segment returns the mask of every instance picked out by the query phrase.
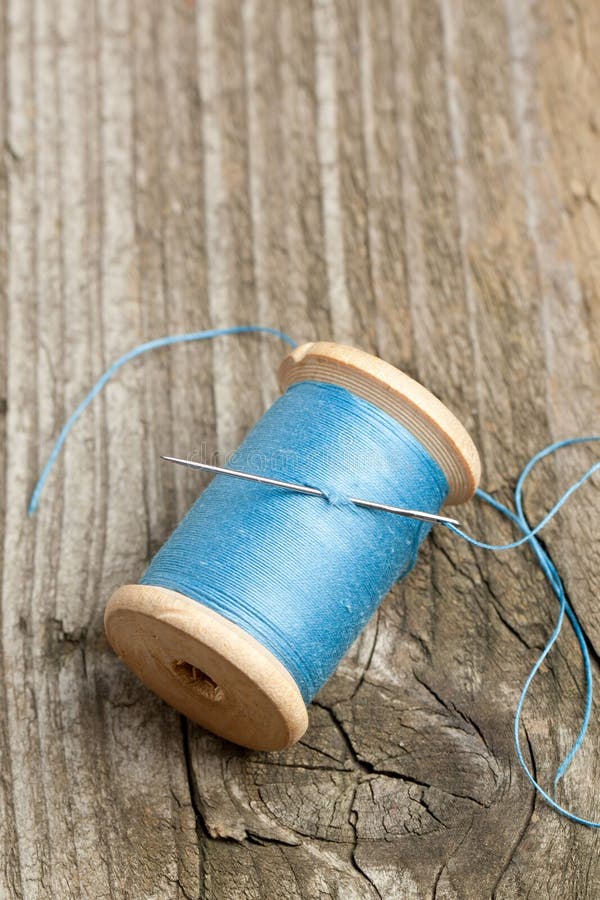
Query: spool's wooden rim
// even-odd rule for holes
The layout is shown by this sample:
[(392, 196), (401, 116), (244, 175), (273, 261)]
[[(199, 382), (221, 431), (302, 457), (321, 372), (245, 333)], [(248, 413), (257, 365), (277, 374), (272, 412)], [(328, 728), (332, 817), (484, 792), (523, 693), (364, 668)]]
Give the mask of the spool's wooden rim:
[(337, 384), (377, 406), (402, 424), (417, 437), (440, 466), (448, 481), (449, 488), (448, 504), (461, 504), (471, 498), (480, 480), (480, 461), (475, 445), (463, 425), (438, 398), (416, 381), (384, 360), (356, 348), (329, 342), (317, 342), (302, 345), (290, 352), (282, 361), (279, 372), (279, 385), (283, 392), (292, 384), (308, 380)]
[(108, 603), (105, 614), (105, 627), (108, 638), (115, 651), (144, 684), (189, 718), (224, 738), (253, 749), (278, 750), (294, 744), (305, 731), (308, 723), (306, 707), (296, 683), (285, 667), (255, 639), (233, 623), (209, 608), (177, 592), (159, 587), (143, 585), (127, 585), (117, 590)]

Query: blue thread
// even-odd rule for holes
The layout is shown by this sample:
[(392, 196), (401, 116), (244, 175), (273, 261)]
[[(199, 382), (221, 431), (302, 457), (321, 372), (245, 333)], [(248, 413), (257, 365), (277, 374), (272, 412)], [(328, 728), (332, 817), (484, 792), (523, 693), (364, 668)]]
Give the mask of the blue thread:
[(244, 629), (274, 654), (293, 676), (307, 703), (323, 685), (393, 584), (409, 572), (429, 527), (418, 521), (358, 508), (346, 501), (352, 491), (369, 499), (436, 512), (447, 497), (448, 485), (443, 471), (414, 436), (380, 409), (336, 385), (307, 381), (293, 385), (262, 417), (236, 453), (232, 466), (270, 476), (324, 487), (328, 497), (307, 503), (305, 496), (283, 489), (217, 476), (196, 502), (175, 532), (154, 558), (140, 583), (166, 587), (203, 603)]
[[(554, 791), (581, 746), (590, 720), (592, 703), (592, 675), (590, 658), (585, 636), (574, 611), (568, 601), (558, 572), (549, 554), (535, 537), (555, 515), (571, 495), (600, 468), (600, 462), (596, 463), (573, 485), (563, 495), (535, 528), (531, 528), (523, 512), (522, 497), (524, 483), (533, 468), (540, 460), (564, 447), (600, 440), (599, 436), (568, 439), (552, 444), (534, 456), (526, 465), (517, 482), (515, 493), (516, 514), (483, 490), (477, 490), (477, 496), (517, 524), (524, 533), (524, 537), (508, 544), (496, 545), (477, 540), (453, 526), (446, 526), (476, 547), (498, 552), (515, 548), (529, 542), (536, 554), (540, 565), (560, 603), (559, 615), (553, 632), (528, 677), (521, 694), (515, 715), (514, 736), (518, 759), (526, 775), (534, 787), (552, 808), (573, 821), (595, 828), (600, 827), (600, 823), (577, 816), (556, 802), (536, 781), (525, 760), (520, 744), (520, 724), (524, 702), (534, 678), (560, 634), (565, 614), (570, 620), (581, 649), (585, 675), (585, 703), (583, 720), (579, 733), (571, 749), (558, 768), (554, 781)], [(228, 334), (265, 333), (276, 336), (293, 347), (297, 346), (295, 341), (278, 330), (267, 327), (250, 325), (225, 328), (171, 336), (144, 343), (125, 354), (109, 367), (65, 423), (35, 486), (28, 509), (30, 516), (37, 510), (42, 489), (72, 427), (92, 401), (112, 377), (124, 364), (148, 351), (175, 344), (202, 340)], [(313, 484), (325, 491), (327, 503), (335, 510), (344, 509), (347, 514), (358, 513), (358, 509), (347, 502), (347, 495), (335, 485), (322, 482)], [(407, 571), (414, 565), (419, 544), (430, 528), (422, 523), (418, 527), (413, 524), (416, 529), (411, 551), (406, 560)], [(264, 488), (265, 495), (253, 497), (252, 506), (265, 503), (268, 488)], [(337, 466), (343, 468), (345, 460), (337, 458)], [(389, 496), (382, 498), (382, 502), (391, 502)], [(339, 447), (328, 454), (339, 454)], [(374, 511), (363, 511), (371, 515)]]
[(574, 610), (567, 598), (562, 581), (549, 553), (540, 543), (535, 536), (554, 516), (574, 492), (578, 489), (600, 469), (600, 461), (596, 463), (562, 495), (549, 512), (535, 528), (531, 528), (523, 510), (523, 491), (526, 480), (535, 466), (543, 459), (563, 448), (580, 444), (600, 441), (600, 436), (590, 436), (564, 440), (551, 444), (533, 456), (526, 465), (517, 481), (514, 494), (516, 513), (479, 488), (477, 496), (515, 523), (526, 534), (523, 539), (503, 545), (492, 545), (475, 539), (451, 525), (446, 526), (476, 547), (497, 551), (511, 549), (525, 543), (530, 543), (538, 559), (540, 566), (559, 601), (560, 607), (556, 624), (551, 635), (529, 674), (521, 693), (515, 714), (513, 735), (519, 762), (531, 784), (551, 807), (572, 821), (594, 828), (600, 828), (600, 822), (581, 817), (565, 808), (544, 790), (535, 778), (525, 760), (520, 741), (520, 726), (524, 704), (532, 682), (559, 636), (561, 632), (565, 614), (569, 618), (581, 650), (585, 677), (585, 693), (584, 714), (579, 732), (571, 748), (557, 770), (554, 780), (554, 792), (582, 744), (590, 721), (593, 695), (593, 682), (590, 657), (585, 635)]
[(33, 490), (28, 508), (28, 516), (37, 511), (41, 494), (46, 481), (58, 458), (69, 433), (79, 418), (112, 377), (128, 362), (152, 350), (177, 344), (204, 340), (227, 335), (251, 333), (264, 333), (273, 335), (278, 337), (294, 349), (298, 343), (282, 332), (269, 327), (249, 325), (247, 326), (236, 326), (168, 336), (146, 342), (134, 348), (116, 360), (103, 374), (70, 416), (61, 430), (44, 467)]

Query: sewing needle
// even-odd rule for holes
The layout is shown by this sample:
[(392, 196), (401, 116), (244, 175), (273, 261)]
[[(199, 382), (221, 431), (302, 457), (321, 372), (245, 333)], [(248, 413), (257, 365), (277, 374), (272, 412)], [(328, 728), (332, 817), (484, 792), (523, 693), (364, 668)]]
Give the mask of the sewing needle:
[[(176, 464), (221, 475), (228, 475), (264, 484), (268, 484), (305, 494), (326, 498), (326, 494), (317, 488), (254, 474), (201, 462), (168, 456), (161, 456), (162, 459)], [(392, 506), (372, 501), (351, 497), (349, 499), (355, 506), (379, 510), (434, 524), (459, 525), (456, 519), (441, 515), (422, 511)]]

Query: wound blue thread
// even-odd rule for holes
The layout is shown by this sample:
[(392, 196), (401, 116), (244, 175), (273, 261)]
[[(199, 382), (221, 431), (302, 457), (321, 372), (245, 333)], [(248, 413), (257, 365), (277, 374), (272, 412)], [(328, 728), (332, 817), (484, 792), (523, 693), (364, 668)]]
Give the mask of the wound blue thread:
[(306, 504), (306, 497), (288, 490), (217, 476), (196, 502), (174, 533), (154, 558), (140, 583), (173, 589), (208, 606), (242, 628), (273, 653), (292, 675), (307, 703), (323, 685), (394, 583), (411, 571), (420, 545), (430, 526), (415, 520), (356, 507), (346, 500), (352, 492), (374, 500), (437, 513), (448, 495), (448, 481), (439, 466), (413, 435), (379, 408), (336, 385), (307, 381), (293, 385), (261, 418), (234, 456), (231, 467), (257, 472), (256, 461), (263, 461), (258, 474), (324, 487), (328, 496)]
[[(600, 462), (596, 463), (564, 493), (546, 516), (534, 528), (530, 527), (523, 510), (523, 487), (528, 476), (540, 460), (561, 449), (577, 444), (599, 441), (599, 436), (566, 439), (550, 445), (533, 457), (526, 465), (517, 482), (515, 490), (515, 513), (481, 489), (476, 492), (478, 497), (515, 523), (524, 532), (524, 537), (507, 544), (491, 544), (476, 539), (453, 526), (446, 526), (475, 547), (497, 552), (513, 549), (529, 543), (536, 555), (540, 566), (559, 601), (559, 613), (555, 627), (542, 652), (532, 669), (521, 693), (514, 720), (514, 737), (518, 759), (527, 777), (536, 790), (553, 809), (573, 821), (594, 828), (600, 828), (600, 822), (580, 817), (562, 806), (540, 786), (526, 763), (520, 742), (520, 726), (524, 704), (533, 680), (560, 635), (565, 615), (570, 621), (579, 644), (583, 660), (585, 680), (585, 694), (584, 713), (580, 730), (571, 748), (558, 768), (554, 780), (554, 792), (583, 742), (591, 716), (593, 683), (590, 656), (585, 635), (574, 610), (568, 601), (560, 576), (548, 552), (541, 544), (536, 536), (551, 520), (565, 503), (600, 467)], [(176, 344), (203, 340), (224, 335), (252, 333), (266, 333), (277, 337), (294, 348), (298, 345), (294, 340), (278, 330), (268, 327), (248, 325), (217, 329), (165, 337), (142, 344), (125, 354), (109, 367), (65, 423), (56, 441), (49, 458), (40, 475), (31, 497), (28, 511), (30, 515), (37, 510), (41, 493), (71, 429), (93, 400), (123, 365), (149, 351)], [(302, 516), (312, 504), (326, 506), (336, 515), (344, 514), (347, 518), (338, 520), (343, 525), (352, 524), (352, 530), (357, 523), (352, 516), (364, 516), (363, 522), (367, 522), (369, 516), (381, 516), (378, 527), (383, 527), (384, 520), (398, 520), (396, 516), (388, 516), (373, 510), (361, 510), (347, 502), (349, 482), (354, 493), (358, 483), (356, 477), (347, 483), (347, 467), (348, 461), (341, 452), (335, 441), (323, 451), (323, 460), (329, 460), (316, 479), (311, 475), (306, 483), (324, 490), (326, 498), (308, 498), (298, 495), (288, 497), (289, 502), (295, 501), (294, 513), (302, 522)], [(415, 562), (419, 546), (431, 526), (409, 520), (401, 520), (410, 525), (410, 531), (398, 531), (401, 552), (393, 556), (399, 573), (393, 575), (393, 580), (404, 577)], [(331, 658), (320, 667), (320, 671), (315, 678), (298, 676), (298, 681), (304, 681), (303, 695), (306, 699), (314, 694), (316, 685), (322, 683), (329, 676), (322, 673), (331, 671), (333, 660), (351, 641), (351, 633), (360, 631), (362, 624), (356, 629), (347, 629), (335, 648), (333, 639), (330, 644)], [(246, 498), (247, 507), (249, 514), (259, 503), (276, 514), (273, 495), (268, 507), (266, 503), (270, 491), (277, 491), (281, 502), (284, 492), (271, 486), (251, 485), (246, 482), (235, 482), (235, 486), (244, 487), (244, 491), (251, 491)], [(399, 499), (391, 490), (399, 485), (395, 482), (389, 486), (390, 494), (376, 492), (375, 485), (365, 485), (365, 496), (383, 502), (419, 506), (416, 500)], [(217, 501), (220, 491), (227, 490), (229, 479), (222, 477), (214, 480), (202, 496), (209, 495), (209, 504)], [(370, 582), (365, 585), (370, 598), (369, 602), (361, 604), (362, 614), (369, 618), (368, 608), (383, 587)], [(284, 464), (283, 455), (276, 466), (270, 459), (274, 469), (265, 469), (266, 474), (290, 476), (295, 470), (290, 471)], [(175, 553), (164, 569), (165, 579), (173, 577), (170, 567), (178, 552), (175, 546)], [(428, 466), (424, 466), (419, 478), (437, 477), (432, 471), (424, 472), (433, 461), (429, 456)], [(144, 576), (144, 583), (156, 563), (160, 570), (162, 563), (158, 562), (161, 550)], [(258, 632), (264, 627), (269, 630), (259, 616), (255, 616), (254, 626)], [(345, 598), (341, 605), (349, 614), (353, 614), (352, 604)], [(319, 551), (325, 556), (329, 550), (324, 542)], [(336, 422), (330, 422), (332, 436), (336, 434)], [(331, 533), (324, 527), (321, 535), (324, 540)], [(238, 536), (241, 540), (245, 534), (242, 522)], [(171, 539), (171, 543), (186, 521), (186, 517)], [(394, 465), (393, 458), (388, 461), (391, 473)], [(302, 667), (301, 661), (293, 663), (299, 671)], [(256, 465), (250, 465), (247, 471), (257, 471)], [(196, 503), (188, 515), (195, 516)], [(236, 454), (236, 464), (243, 465), (243, 459), (238, 459)], [(394, 527), (394, 522), (388, 521), (386, 527)], [(333, 480), (327, 481), (332, 471), (335, 476)], [(324, 517), (323, 521), (331, 524), (332, 519)], [(340, 534), (340, 541), (346, 537), (343, 530)], [(238, 559), (230, 561), (232, 566), (237, 565)], [(258, 423), (252, 434), (256, 432), (262, 423)], [(424, 462), (428, 456), (426, 452), (421, 458)], [(417, 484), (417, 492), (425, 486)], [(420, 450), (414, 448), (417, 459)], [(403, 441), (407, 434), (399, 436)], [(381, 481), (376, 487), (383, 488)], [(405, 553), (403, 564), (400, 558)], [(305, 471), (300, 463), (299, 470)], [(390, 575), (388, 566), (385, 574)], [(265, 640), (273, 639), (271, 634)], [(328, 444), (323, 439), (320, 444)], [(289, 546), (279, 550), (289, 550)], [(365, 572), (370, 568), (367, 563)], [(249, 458), (250, 463), (257, 462)]]

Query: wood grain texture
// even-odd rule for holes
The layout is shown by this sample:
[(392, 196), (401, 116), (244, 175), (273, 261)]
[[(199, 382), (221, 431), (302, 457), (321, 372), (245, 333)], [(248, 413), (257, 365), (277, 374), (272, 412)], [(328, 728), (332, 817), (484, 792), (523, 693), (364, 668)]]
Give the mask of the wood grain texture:
[[(599, 178), (600, 8), (597, 3), (517, 0), (243, 0), (3, 0), (0, 4), (0, 493), (2, 589), (0, 677), (0, 895), (12, 898), (484, 898), (594, 898), (600, 882), (599, 836), (558, 817), (536, 799), (516, 764), (511, 719), (521, 685), (551, 628), (556, 604), (528, 554), (486, 555), (436, 530), (409, 580), (394, 590), (310, 710), (310, 728), (298, 746), (275, 755), (243, 751), (193, 727), (142, 688), (110, 652), (102, 628), (103, 604), (116, 586), (135, 580), (199, 491), (199, 478), (158, 463), (160, 452), (227, 454), (276, 395), (277, 341), (247, 337), (161, 351), (125, 369), (76, 427), (34, 519), (24, 516), (28, 495), (63, 419), (109, 362), (142, 340), (172, 332), (256, 321), (282, 328), (300, 340), (345, 340), (384, 357), (436, 392), (468, 426), (482, 454), (484, 486), (506, 500), (524, 460), (550, 440), (597, 430), (600, 364), (600, 182)], [(600, 638), (597, 480), (549, 528), (546, 536), (592, 644), (596, 676)], [(580, 669), (573, 637), (567, 632), (538, 682), (524, 719), (544, 784), (578, 726)], [(559, 793), (562, 800), (591, 816), (600, 817), (599, 709), (588, 740)], [(580, 473), (591, 455), (582, 448), (543, 467), (527, 498), (533, 519)], [(492, 513), (473, 502), (464, 514), (467, 527), (480, 534), (510, 535)]]

